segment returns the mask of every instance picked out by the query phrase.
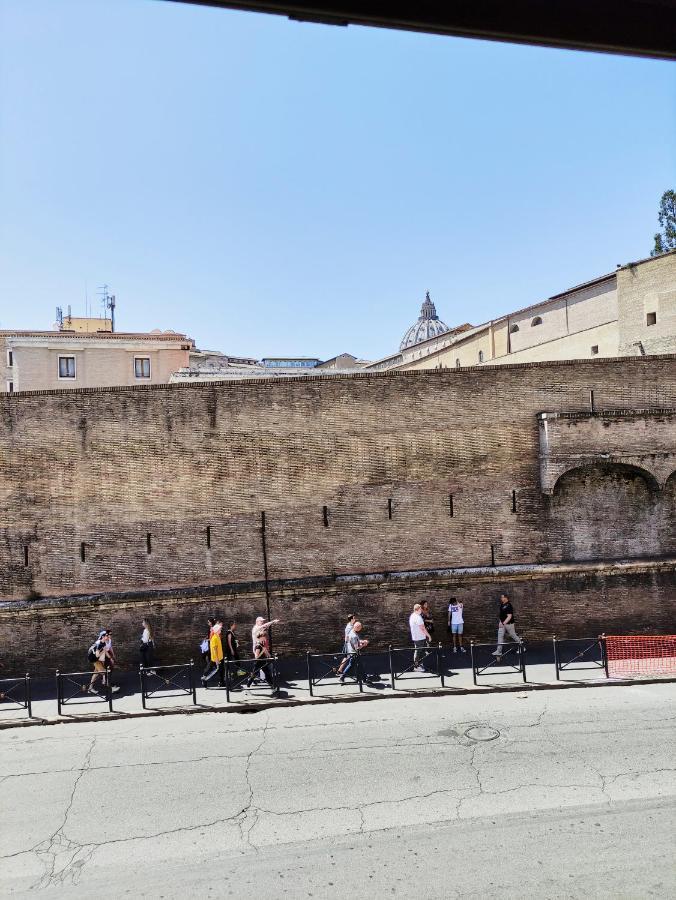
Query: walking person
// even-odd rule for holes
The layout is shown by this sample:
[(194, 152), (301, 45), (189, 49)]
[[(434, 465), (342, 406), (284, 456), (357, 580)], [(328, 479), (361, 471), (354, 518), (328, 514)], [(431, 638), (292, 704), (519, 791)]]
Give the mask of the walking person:
[(101, 678), (102, 686), (106, 687), (106, 670), (108, 665), (107, 642), (108, 631), (101, 630), (96, 641), (90, 647), (88, 651), (88, 659), (93, 665), (94, 671), (88, 687), (87, 692), (91, 694), (99, 693), (95, 687), (96, 682)]
[[(227, 666), (227, 662), (239, 660), (239, 642), (236, 636), (236, 621), (231, 621), (225, 635), (224, 648), (226, 663), (226, 678), (229, 678), (229, 670)], [(238, 671), (235, 674), (245, 674)]]
[[(143, 630), (141, 636), (139, 649), (141, 664), (148, 671), (153, 664), (154, 656), (154, 641), (151, 626), (149, 620), (143, 618), (142, 623)], [(149, 673), (154, 675), (154, 672)]]
[(343, 672), (348, 660), (348, 644), (349, 638), (356, 620), (355, 614), (349, 614), (344, 631), (343, 654), (343, 658), (336, 671), (336, 675), (340, 675)]
[[(112, 643), (112, 632), (109, 628), (106, 632), (106, 645), (107, 663), (107, 667), (111, 670), (116, 667), (116, 661)], [(104, 677), (104, 684), (106, 680)]]
[[(349, 673), (356, 659), (358, 667), (359, 663), (357, 653), (368, 645), (369, 640), (360, 638), (360, 633), (363, 627), (361, 622), (355, 621), (350, 632), (347, 642), (347, 663), (344, 670), (341, 675), (339, 680), (341, 685), (345, 683), (345, 679)], [(358, 678), (358, 671), (356, 676), (352, 676)]]
[(462, 645), (464, 625), (464, 607), (463, 603), (453, 596), (450, 600), (448, 608), (448, 632), (452, 635), (453, 653), (457, 653), (459, 648), (461, 653), (466, 653), (465, 649)]
[(497, 647), (493, 654), (498, 661), (501, 659), (505, 633), (517, 644), (521, 644), (522, 640), (515, 631), (514, 611), (508, 595), (503, 592), (500, 597), (499, 616)]
[[(272, 656), (270, 655), (269, 628), (273, 625), (278, 624), (280, 620), (276, 619), (266, 622), (263, 616), (258, 616), (252, 630), (252, 640), (254, 660), (268, 659)], [(248, 680), (247, 685), (249, 688), (253, 682), (256, 675), (260, 672), (271, 688), (272, 686), (272, 679), (268, 662), (263, 662), (260, 666), (254, 665), (254, 668)]]
[(211, 668), (210, 640), (216, 621), (214, 617), (209, 617), (207, 621), (208, 627), (208, 634), (200, 643), (200, 651), (202, 659), (203, 668), (202, 679), (208, 674)]
[(422, 613), (422, 604), (415, 604), (412, 612), (409, 618), (409, 627), (413, 644), (416, 649), (413, 655), (413, 670), (419, 672), (424, 672), (425, 670), (420, 661), (422, 648), (427, 647), (431, 639), (428, 631), (425, 625)]
[(425, 627), (426, 628), (431, 640), (434, 633), (434, 623), (428, 601), (425, 600), (420, 603), (421, 609), (421, 613)]
[(217, 619), (211, 631), (211, 635), (209, 640), (210, 650), (210, 669), (201, 679), (204, 686), (217, 674), (219, 678), (219, 687), (225, 687), (224, 670), (224, 656), (221, 636), (222, 628), (222, 622)]

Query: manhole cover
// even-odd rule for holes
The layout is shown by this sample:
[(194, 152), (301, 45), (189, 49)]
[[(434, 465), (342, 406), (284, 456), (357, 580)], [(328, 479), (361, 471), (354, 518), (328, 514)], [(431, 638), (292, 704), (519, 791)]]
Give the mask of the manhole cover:
[(482, 725), (477, 725), (469, 728), (464, 732), (465, 736), (471, 740), (476, 741), (490, 741), (500, 737), (500, 732), (497, 730), (488, 726)]

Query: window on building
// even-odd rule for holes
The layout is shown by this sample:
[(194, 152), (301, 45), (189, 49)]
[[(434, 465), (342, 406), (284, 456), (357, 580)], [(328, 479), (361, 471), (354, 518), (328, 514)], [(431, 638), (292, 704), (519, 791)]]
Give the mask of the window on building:
[(455, 363), (455, 367), (460, 369), (461, 363), (459, 358), (456, 358)]
[(651, 326), (656, 324), (656, 312), (649, 312), (651, 313), (647, 313), (647, 326)]
[(519, 331), (519, 327), (517, 324), (513, 324), (509, 329), (509, 333), (512, 334), (516, 333)]
[(594, 355), (598, 355), (599, 351), (599, 349), (598, 345), (593, 345), (591, 348), (591, 354)]
[(7, 381), (6, 386), (7, 384), (7, 392), (12, 393), (14, 392), (14, 385), (13, 381)]
[(478, 356), (479, 362), (483, 362), (484, 360), (484, 354), (482, 350), (480, 350)]
[(13, 351), (8, 349), (7, 352), (7, 366), (12, 368), (13, 364)]
[(151, 363), (149, 357), (136, 357), (134, 361), (135, 378), (151, 378)]
[(537, 316), (535, 317), (534, 317), (531, 323), (531, 327), (535, 326), (543, 324), (542, 323), (542, 318), (538, 316)]
[(76, 362), (74, 356), (59, 356), (58, 361), (59, 378), (69, 378), (76, 379)]

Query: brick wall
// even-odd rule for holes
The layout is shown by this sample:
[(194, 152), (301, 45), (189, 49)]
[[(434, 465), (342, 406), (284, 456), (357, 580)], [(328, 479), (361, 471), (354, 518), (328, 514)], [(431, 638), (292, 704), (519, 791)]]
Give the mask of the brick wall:
[[(261, 511), (265, 510), (269, 575), (276, 580), (375, 572), (490, 565), (492, 553), (496, 564), (547, 564), (564, 560), (666, 558), (675, 553), (674, 476), (660, 492), (639, 478), (628, 481), (603, 467), (583, 477), (566, 476), (565, 488), (553, 498), (544, 495), (539, 482), (537, 412), (585, 410), (593, 388), (597, 410), (676, 406), (676, 360), (673, 356), (438, 371), (124, 389), (35, 393), (0, 397), (0, 596), (8, 600), (34, 597), (231, 583), (244, 585), (262, 579)], [(646, 582), (643, 589), (672, 602), (672, 596)], [(313, 612), (300, 604), (298, 618), (304, 622)], [(596, 598), (605, 606), (606, 588)], [(542, 604), (551, 594), (542, 587)]]

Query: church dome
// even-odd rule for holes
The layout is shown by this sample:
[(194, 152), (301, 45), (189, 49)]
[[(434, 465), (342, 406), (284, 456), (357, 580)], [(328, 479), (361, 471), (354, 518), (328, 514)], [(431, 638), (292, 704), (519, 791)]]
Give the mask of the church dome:
[(430, 299), (429, 292), (426, 292), (426, 296), (421, 308), (421, 314), (417, 321), (408, 329), (404, 335), (400, 345), (400, 350), (404, 350), (412, 346), (449, 331), (448, 326), (439, 319), (434, 303)]

